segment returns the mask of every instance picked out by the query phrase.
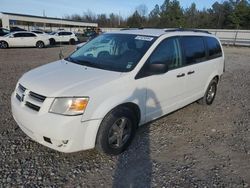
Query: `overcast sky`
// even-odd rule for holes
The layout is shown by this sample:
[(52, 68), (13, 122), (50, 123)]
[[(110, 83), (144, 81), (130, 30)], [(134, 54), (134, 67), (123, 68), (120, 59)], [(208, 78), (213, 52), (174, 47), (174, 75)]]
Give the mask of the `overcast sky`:
[[(89, 10), (97, 14), (104, 13), (108, 14), (113, 13), (119, 14), (124, 17), (126, 17), (134, 12), (135, 8), (141, 4), (145, 4), (149, 11), (153, 9), (156, 4), (162, 5), (165, 0), (153, 0), (155, 1), (147, 0), (88, 0), (0, 0), (0, 12), (8, 12), (34, 15), (41, 16), (43, 15), (43, 10), (45, 10), (46, 16), (51, 17), (58, 17), (60, 18), (66, 15), (70, 15), (76, 13), (81, 15), (83, 12), (87, 12)], [(217, 1), (213, 0), (180, 0), (181, 6), (187, 8), (192, 2), (196, 3), (198, 9), (210, 8), (213, 3)]]

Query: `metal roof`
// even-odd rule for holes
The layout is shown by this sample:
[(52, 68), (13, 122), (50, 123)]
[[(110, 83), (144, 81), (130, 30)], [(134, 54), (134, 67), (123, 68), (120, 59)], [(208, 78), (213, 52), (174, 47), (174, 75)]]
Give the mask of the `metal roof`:
[[(51, 20), (66, 21), (74, 22), (83, 23), (87, 23), (89, 22), (78, 21), (67, 19), (66, 19), (51, 17), (37, 16), (33, 15), (21, 14), (17, 13), (1, 12), (2, 14), (14, 16), (19, 16), (32, 18), (45, 19)], [(95, 22), (94, 24), (96, 24)]]

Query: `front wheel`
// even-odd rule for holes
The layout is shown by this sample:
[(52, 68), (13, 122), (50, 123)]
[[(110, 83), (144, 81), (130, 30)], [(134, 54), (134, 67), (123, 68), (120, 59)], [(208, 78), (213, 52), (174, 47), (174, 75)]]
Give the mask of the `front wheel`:
[(8, 48), (8, 43), (4, 41), (0, 41), (0, 48), (4, 49)]
[(40, 41), (39, 40), (36, 44), (36, 47), (39, 48), (44, 48), (45, 46), (44, 42)]
[(213, 102), (215, 98), (217, 90), (217, 80), (213, 79), (210, 83), (207, 89), (205, 94), (202, 99), (201, 99), (197, 102), (201, 104), (211, 105)]
[(104, 153), (111, 155), (117, 155), (123, 152), (130, 144), (135, 134), (136, 128), (136, 118), (132, 112), (128, 108), (124, 107), (120, 107), (116, 109), (115, 109), (106, 115), (101, 124), (97, 135), (96, 144), (96, 149)]

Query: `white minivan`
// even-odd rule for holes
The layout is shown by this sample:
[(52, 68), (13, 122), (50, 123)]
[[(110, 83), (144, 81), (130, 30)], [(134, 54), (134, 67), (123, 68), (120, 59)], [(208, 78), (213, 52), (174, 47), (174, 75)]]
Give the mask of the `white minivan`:
[(63, 152), (73, 152), (95, 148), (104, 153), (114, 155), (121, 153), (128, 147), (135, 134), (137, 127), (176, 110), (196, 101), (209, 105), (213, 103), (216, 93), (217, 85), (224, 70), (224, 55), (221, 44), (215, 36), (205, 31), (178, 29), (167, 30), (157, 29), (135, 29), (131, 30), (125, 30), (104, 34), (90, 41), (74, 52), (67, 58), (39, 67), (24, 74), (18, 82), (11, 98), (12, 111), (14, 119), (23, 131), (34, 140), (50, 148)]

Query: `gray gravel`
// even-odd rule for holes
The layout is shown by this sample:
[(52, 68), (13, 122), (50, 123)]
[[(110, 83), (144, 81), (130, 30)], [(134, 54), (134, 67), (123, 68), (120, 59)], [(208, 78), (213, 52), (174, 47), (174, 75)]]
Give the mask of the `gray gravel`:
[[(217, 96), (212, 106), (202, 106), (194, 103), (184, 108), (139, 129), (135, 139), (128, 151), (116, 157), (105, 156), (93, 150), (67, 154), (56, 152), (30, 140), (18, 127), (11, 116), (10, 105), (10, 96), (19, 77), (25, 72), (35, 67), (58, 59), (59, 47), (43, 49), (20, 48), (0, 50), (0, 141), (0, 187), (11, 187), (15, 186), (36, 187), (145, 187), (249, 187), (250, 183), (250, 125), (249, 121), (250, 115), (250, 48), (224, 48), (226, 55), (226, 71), (219, 86)], [(75, 46), (63, 46), (64, 54), (69, 54)]]

